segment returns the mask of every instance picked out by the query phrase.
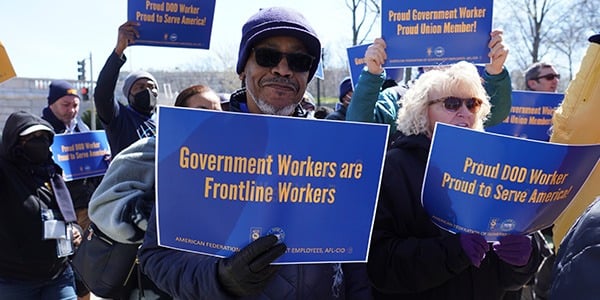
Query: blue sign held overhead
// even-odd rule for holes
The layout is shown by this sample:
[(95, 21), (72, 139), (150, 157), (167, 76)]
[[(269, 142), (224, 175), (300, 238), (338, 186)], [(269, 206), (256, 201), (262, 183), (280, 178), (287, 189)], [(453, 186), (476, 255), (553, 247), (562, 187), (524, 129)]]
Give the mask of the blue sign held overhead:
[[(365, 66), (364, 55), (367, 49), (372, 43), (364, 44), (347, 48), (348, 62), (348, 66), (352, 84), (356, 86), (362, 70)], [(386, 73), (386, 79), (392, 79), (398, 82), (402, 80), (404, 75), (404, 68), (384, 68)]]
[(488, 46), (492, 25), (493, 0), (456, 0), (440, 1), (436, 0), (422, 1), (412, 1), (382, 0), (382, 36), (387, 45), (386, 51), (388, 57), (383, 67), (409, 67), (416, 66), (449, 65), (463, 60), (473, 63), (490, 63)]
[(140, 37), (136, 40), (134, 45), (143, 45), (208, 49), (210, 45), (210, 40), (214, 16), (215, 0), (200, 1), (194, 0), (172, 0), (168, 2), (159, 2), (128, 0), (128, 21), (134, 21), (140, 23), (139, 31)]

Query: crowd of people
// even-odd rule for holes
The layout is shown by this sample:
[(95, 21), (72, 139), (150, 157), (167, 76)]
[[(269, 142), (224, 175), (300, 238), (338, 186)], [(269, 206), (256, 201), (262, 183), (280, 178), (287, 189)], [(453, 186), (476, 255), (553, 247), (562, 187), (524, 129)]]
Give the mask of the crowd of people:
[[(490, 60), (481, 76), (473, 64), (463, 61), (451, 65), (427, 69), (410, 85), (387, 81), (383, 66), (387, 57), (385, 40), (377, 37), (365, 53), (365, 66), (354, 86), (349, 76), (339, 83), (339, 102), (334, 110), (316, 107), (305, 90), (316, 72), (322, 45), (314, 29), (300, 12), (285, 7), (269, 7), (254, 13), (243, 25), (236, 69), (242, 88), (227, 94), (218, 93), (202, 83), (188, 87), (179, 93), (174, 105), (179, 107), (257, 114), (388, 124), (390, 132), (367, 263), (271, 264), (286, 252), (286, 245), (273, 234), (258, 238), (230, 257), (221, 258), (158, 246), (155, 201), (156, 108), (159, 84), (152, 74), (142, 71), (131, 72), (124, 81), (122, 92), (128, 104), (122, 104), (115, 96), (118, 75), (127, 58), (123, 52), (139, 38), (138, 23), (129, 21), (119, 26), (116, 45), (100, 72), (94, 96), (96, 108), (111, 150), (105, 175), (65, 182), (50, 150), (55, 135), (90, 131), (79, 117), (79, 95), (67, 81), (53, 81), (49, 88), (48, 105), (39, 116), (26, 112), (14, 112), (6, 122), (0, 146), (0, 242), (0, 299), (89, 299), (90, 292), (69, 264), (69, 257), (75, 254), (85, 229), (92, 223), (107, 236), (120, 243), (140, 244), (138, 272), (134, 272), (118, 299), (185, 299), (535, 299), (546, 299), (550, 294), (555, 253), (549, 242), (551, 233), (511, 234), (492, 244), (476, 233), (451, 233), (436, 226), (421, 204), (421, 190), (435, 123), (444, 123), (481, 131), (503, 121), (510, 112), (512, 87), (509, 73), (504, 65), (509, 52), (501, 30), (492, 30), (488, 46)], [(560, 76), (552, 64), (539, 62), (524, 71), (527, 90), (557, 93)], [(594, 221), (583, 219), (576, 226), (584, 226)], [(556, 298), (569, 294), (562, 289)], [(599, 210), (597, 201), (589, 211)], [(575, 239), (576, 232), (567, 239)]]

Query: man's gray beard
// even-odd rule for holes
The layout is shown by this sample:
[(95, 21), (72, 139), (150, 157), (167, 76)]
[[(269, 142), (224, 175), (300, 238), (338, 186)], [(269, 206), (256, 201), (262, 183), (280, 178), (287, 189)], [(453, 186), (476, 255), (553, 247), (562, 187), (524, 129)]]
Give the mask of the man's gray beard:
[(297, 104), (288, 105), (282, 108), (278, 108), (272, 105), (261, 99), (256, 98), (248, 88), (245, 89), (262, 113), (263, 112), (264, 114), (284, 116), (288, 116), (292, 115), (296, 108)]

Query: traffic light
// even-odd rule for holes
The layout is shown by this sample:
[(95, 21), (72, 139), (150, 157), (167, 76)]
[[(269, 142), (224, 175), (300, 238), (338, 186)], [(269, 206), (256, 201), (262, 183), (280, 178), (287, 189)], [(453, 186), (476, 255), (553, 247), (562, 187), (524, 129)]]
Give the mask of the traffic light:
[(86, 101), (89, 100), (89, 89), (86, 87), (82, 87), (80, 91), (81, 96), (82, 100)]
[(81, 81), (85, 81), (85, 60), (82, 60), (77, 62), (78, 66), (78, 80)]

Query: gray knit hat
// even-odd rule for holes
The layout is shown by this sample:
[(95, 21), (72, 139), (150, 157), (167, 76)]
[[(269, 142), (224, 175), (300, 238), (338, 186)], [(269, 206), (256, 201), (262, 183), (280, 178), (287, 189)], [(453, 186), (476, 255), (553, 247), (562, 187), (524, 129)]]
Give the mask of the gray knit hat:
[(122, 91), (123, 91), (124, 97), (129, 98), (129, 94), (132, 87), (135, 81), (139, 80), (137, 79), (145, 78), (153, 81), (156, 85), (158, 88), (158, 83), (153, 75), (147, 72), (143, 71), (135, 71), (133, 72), (132, 72), (125, 78)]
[(250, 53), (254, 45), (270, 37), (282, 35), (295, 37), (304, 43), (308, 51), (315, 59), (309, 73), (308, 81), (310, 82), (318, 66), (321, 54), (321, 45), (316, 33), (302, 14), (295, 10), (289, 8), (279, 7), (263, 8), (247, 20), (242, 29), (242, 36), (240, 44), (238, 60), (236, 70), (238, 75), (243, 72)]

